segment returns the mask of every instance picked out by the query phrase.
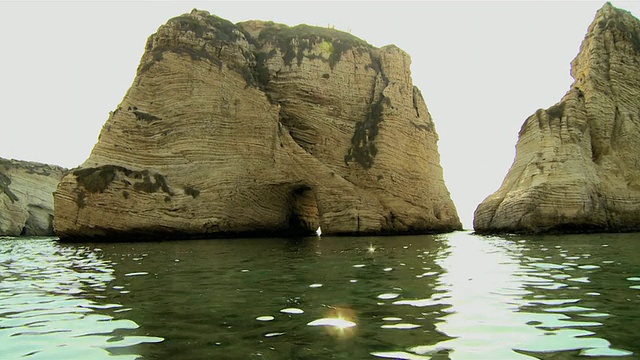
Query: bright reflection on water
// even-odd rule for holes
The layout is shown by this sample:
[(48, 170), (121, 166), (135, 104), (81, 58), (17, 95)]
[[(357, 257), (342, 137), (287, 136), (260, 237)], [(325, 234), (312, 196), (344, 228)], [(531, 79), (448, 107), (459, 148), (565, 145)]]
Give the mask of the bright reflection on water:
[(114, 279), (112, 265), (100, 260), (97, 250), (84, 247), (61, 247), (51, 239), (22, 239), (16, 240), (0, 239), (0, 358), (7, 359), (26, 357), (30, 359), (100, 359), (105, 358), (134, 359), (138, 357), (126, 351), (122, 352), (117, 348), (127, 348), (145, 342), (159, 342), (161, 338), (145, 336), (133, 336), (130, 331), (139, 328), (134, 321), (122, 318), (118, 319), (111, 314), (128, 311), (120, 304), (107, 302), (100, 294), (106, 291), (107, 284)]
[[(529, 249), (526, 240), (519, 243), (498, 238), (479, 240), (461, 232), (448, 237), (449, 248), (435, 261), (443, 270), (433, 295), (428, 299), (398, 301), (394, 303), (423, 307), (444, 304), (450, 306), (436, 324), (436, 330), (453, 338), (430, 345), (422, 345), (409, 348), (405, 358), (414, 358), (412, 354), (431, 355), (446, 351), (453, 359), (535, 359), (537, 354), (571, 351), (587, 356), (631, 356), (631, 351), (613, 348), (607, 339), (597, 337), (595, 332), (587, 329), (603, 325), (593, 319), (610, 316), (605, 313), (596, 313), (594, 308), (576, 306), (586, 294), (578, 287), (570, 285), (572, 281), (590, 283), (588, 273), (579, 270), (595, 270), (601, 268), (588, 261), (556, 264), (566, 258), (567, 251), (560, 250), (557, 260), (551, 254), (541, 258), (525, 256)], [(578, 298), (568, 298), (565, 294), (576, 289)], [(576, 256), (574, 260), (588, 259), (590, 254)], [(539, 290), (555, 290), (567, 288), (563, 291), (547, 292)], [(386, 353), (373, 353), (381, 357), (388, 357)], [(542, 247), (543, 253), (551, 253), (548, 248)]]
[(556, 359), (585, 358), (636, 358), (640, 352), (637, 331), (640, 321), (640, 234), (527, 237), (483, 237), (462, 232), (436, 236), (280, 239), (246, 239), (144, 243), (93, 244), (60, 244), (50, 239), (0, 239), (0, 353), (10, 358), (91, 359), (112, 356), (153, 359)]

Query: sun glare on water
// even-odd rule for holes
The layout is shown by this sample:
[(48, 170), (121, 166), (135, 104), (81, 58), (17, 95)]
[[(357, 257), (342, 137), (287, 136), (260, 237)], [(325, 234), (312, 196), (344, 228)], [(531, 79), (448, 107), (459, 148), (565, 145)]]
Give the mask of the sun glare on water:
[(322, 318), (312, 321), (307, 324), (309, 326), (323, 326), (336, 331), (339, 336), (343, 336), (347, 335), (352, 334), (352, 330), (356, 327), (355, 317), (350, 314), (351, 310), (346, 309), (333, 309), (326, 317)]
[(313, 326), (330, 326), (339, 329), (343, 329), (355, 327), (356, 323), (352, 321), (339, 317), (335, 318), (323, 318), (315, 320), (306, 325)]

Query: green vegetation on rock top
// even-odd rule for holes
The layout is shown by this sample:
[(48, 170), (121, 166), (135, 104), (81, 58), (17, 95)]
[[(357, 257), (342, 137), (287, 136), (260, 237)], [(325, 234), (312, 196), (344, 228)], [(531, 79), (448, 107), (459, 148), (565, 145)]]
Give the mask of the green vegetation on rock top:
[(281, 24), (276, 24), (272, 22), (266, 22), (267, 25), (260, 33), (257, 40), (261, 42), (271, 41), (277, 43), (283, 41), (289, 41), (293, 39), (308, 39), (315, 42), (330, 41), (336, 40), (352, 46), (361, 46), (370, 48), (374, 47), (361, 39), (349, 33), (331, 28), (313, 26), (302, 24), (291, 27)]
[(267, 22), (265, 27), (260, 33), (257, 39), (249, 40), (255, 44), (272, 43), (282, 50), (285, 64), (290, 65), (294, 58), (299, 65), (304, 57), (304, 52), (310, 49), (315, 45), (321, 43), (326, 43), (330, 52), (328, 61), (332, 68), (340, 59), (343, 52), (356, 48), (362, 48), (371, 49), (373, 46), (351, 34), (330, 28), (316, 27), (303, 24), (292, 27), (271, 22)]
[[(209, 45), (215, 48), (220, 48), (226, 44), (233, 43), (243, 39), (243, 34), (238, 27), (229, 21), (213, 15), (209, 15), (204, 12), (193, 12), (190, 14), (184, 14), (169, 20), (166, 24), (175, 26), (178, 30), (186, 32), (193, 32), (197, 38), (205, 39)], [(220, 67), (222, 63), (220, 59), (209, 51), (205, 46), (197, 47), (188, 44), (170, 45), (163, 43), (155, 44), (151, 50), (152, 58), (141, 68), (141, 72), (144, 72), (151, 68), (155, 63), (163, 59), (163, 53), (169, 51), (181, 54), (187, 54), (194, 60), (199, 60), (206, 59)]]
[(186, 31), (190, 31), (194, 32), (196, 36), (202, 38), (208, 34), (215, 43), (214, 45), (237, 41), (243, 38), (243, 34), (239, 30), (237, 26), (229, 21), (214, 15), (196, 16), (192, 14), (184, 14), (168, 20), (168, 24), (177, 24), (179, 30)]
[[(194, 33), (196, 38), (202, 39), (198, 45), (184, 43), (177, 39), (168, 39), (151, 37), (146, 48), (152, 55), (140, 68), (140, 73), (146, 72), (156, 63), (163, 60), (163, 53), (170, 52), (189, 55), (193, 60), (206, 60), (221, 68), (224, 64), (221, 55), (222, 49), (231, 44), (238, 46), (240, 41), (245, 40), (255, 47), (250, 49), (240, 45), (238, 50), (246, 60), (246, 64), (224, 62), (227, 67), (236, 71), (245, 78), (247, 85), (264, 88), (269, 80), (269, 72), (265, 63), (279, 52), (273, 50), (264, 52), (260, 50), (265, 44), (271, 44), (281, 51), (285, 64), (291, 65), (295, 58), (299, 66), (305, 57), (321, 59), (328, 62), (332, 69), (345, 51), (356, 49), (361, 52), (373, 49), (372, 45), (348, 33), (330, 28), (311, 26), (303, 24), (291, 27), (271, 22), (261, 22), (264, 26), (255, 38), (245, 29), (243, 23), (234, 24), (229, 21), (203, 11), (194, 10), (189, 14), (180, 15), (169, 20), (166, 24), (180, 31)], [(328, 54), (327, 58), (307, 53), (318, 44), (322, 45), (323, 53)]]

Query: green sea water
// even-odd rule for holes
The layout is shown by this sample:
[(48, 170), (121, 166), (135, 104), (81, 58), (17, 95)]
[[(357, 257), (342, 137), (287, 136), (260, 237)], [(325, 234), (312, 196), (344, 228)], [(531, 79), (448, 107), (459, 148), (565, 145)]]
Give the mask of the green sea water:
[(279, 238), (112, 243), (64, 244), (53, 238), (0, 238), (0, 359), (397, 359), (631, 359), (640, 357), (640, 234), (603, 234), (593, 235), (486, 237), (463, 232), (431, 236)]

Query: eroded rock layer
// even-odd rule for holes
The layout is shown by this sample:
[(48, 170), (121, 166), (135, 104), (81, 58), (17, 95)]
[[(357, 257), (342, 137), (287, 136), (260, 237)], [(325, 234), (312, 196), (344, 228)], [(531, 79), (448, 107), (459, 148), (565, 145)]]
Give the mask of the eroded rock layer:
[(475, 212), (474, 227), (477, 232), (562, 232), (625, 231), (640, 230), (640, 21), (626, 11), (618, 9), (607, 3), (596, 15), (581, 46), (578, 56), (573, 60), (571, 73), (575, 81), (561, 101), (548, 109), (538, 111), (527, 119), (520, 130), (514, 162), (499, 190), (483, 201)]
[(202, 236), (282, 233), (313, 234), (319, 226), (324, 234), (410, 233), (443, 232), (462, 228), (442, 177), (434, 124), (419, 90), (411, 84), (409, 55), (393, 45), (378, 49), (353, 36), (338, 31), (301, 25), (294, 27), (259, 21), (234, 24), (200, 10), (171, 19), (149, 38), (133, 84), (120, 105), (111, 113), (88, 160), (62, 180), (55, 196), (55, 230), (61, 238), (104, 236)]
[(0, 158), (0, 236), (48, 236), (53, 235), (53, 213), (54, 203), (53, 194), (65, 170), (61, 167), (31, 162), (4, 159)]

